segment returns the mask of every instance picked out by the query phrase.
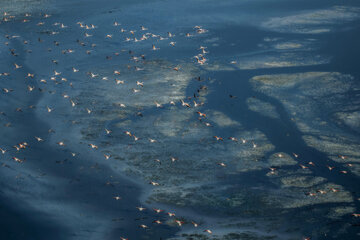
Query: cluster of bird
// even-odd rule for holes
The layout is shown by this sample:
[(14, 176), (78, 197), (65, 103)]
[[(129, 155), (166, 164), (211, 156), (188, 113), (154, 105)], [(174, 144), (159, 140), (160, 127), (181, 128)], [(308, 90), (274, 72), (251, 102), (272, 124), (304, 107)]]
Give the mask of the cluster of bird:
[[(136, 30), (129, 30), (128, 32), (134, 37), (126, 37), (124, 41), (129, 42), (131, 41), (136, 42), (147, 40), (151, 37), (160, 40), (164, 40), (176, 36), (168, 31), (167, 38), (148, 32), (143, 34), (138, 39), (135, 35)], [(206, 52), (206, 47), (202, 46), (200, 47), (201, 53), (195, 56), (196, 62), (202, 65), (208, 60), (205, 57)], [(67, 82), (67, 78), (62, 77), (62, 72), (54, 70), (50, 80), (58, 84), (59, 77), (62, 82)], [(2, 21), (7, 22), (16, 21), (16, 17), (6, 12), (4, 12)], [(87, 25), (81, 22), (77, 22), (78, 27), (90, 30), (98, 28), (92, 24)], [(22, 149), (29, 147), (28, 142), (23, 142), (13, 146), (18, 152)], [(65, 93), (61, 95), (64, 98), (69, 99), (71, 106), (74, 107), (78, 104)], [(194, 27), (196, 34), (201, 34), (207, 31), (199, 26)], [(140, 57), (132, 56), (131, 60), (138, 62), (141, 60), (145, 60), (145, 55), (141, 55)], [(56, 22), (51, 25), (57, 26), (61, 29), (68, 28), (65, 24)], [(76, 51), (73, 49), (66, 49), (61, 51), (62, 54), (70, 54)], [(24, 23), (29, 23), (31, 15), (27, 13), (22, 21)], [(4, 36), (9, 40), (21, 38), (17, 35), (7, 35)], [(126, 135), (133, 137), (135, 141), (140, 140), (136, 136), (129, 131), (125, 131)], [(19, 163), (23, 163), (26, 159), (25, 158), (21, 159), (17, 157), (12, 157), (13, 160)], [(13, 92), (15, 90), (4, 87), (2, 89), (5, 94)], [(99, 74), (88, 72), (87, 75), (92, 78), (98, 78)], [(182, 226), (186, 222), (176, 219), (174, 221), (178, 226)], [(36, 87), (32, 85), (28, 85), (26, 89), (30, 92), (34, 91)], [(10, 49), (11, 55), (15, 57), (19, 56), (15, 49)], [(22, 69), (24, 67), (14, 62), (14, 70)], [(54, 107), (46, 106), (46, 110), (49, 114), (54, 111)], [(191, 108), (192, 106), (181, 99), (182, 106)], [(115, 84), (125, 84), (124, 80), (115, 79)], [(0, 77), (2, 76), (6, 77), (12, 75), (8, 72), (0, 73)], [(144, 82), (136, 81), (136, 85), (139, 87), (144, 87)], [(35, 74), (31, 73), (27, 73), (26, 78), (35, 78)], [(65, 141), (60, 141), (56, 144), (62, 147), (66, 146)], [(42, 26), (46, 25), (45, 19), (43, 21), (37, 23), (36, 26)], [(84, 38), (88, 38), (94, 35), (87, 32), (84, 33)], [(155, 51), (161, 49), (152, 44), (151, 50)], [(57, 31), (49, 31), (49, 35), (61, 34)], [(98, 146), (90, 143), (89, 147), (93, 149), (98, 149)], [(49, 83), (46, 79), (40, 79), (39, 82), (43, 84)], [(72, 71), (75, 73), (80, 72), (80, 70), (72, 66)], [(202, 106), (202, 103), (198, 103), (194, 100), (194, 107)], [(153, 224), (162, 224), (162, 220), (154, 220)], [(77, 40), (77, 43), (82, 46), (87, 46), (84, 42)], [(156, 186), (160, 185), (158, 182), (150, 181), (151, 185)], [(175, 217), (175, 213), (167, 212), (168, 217)], [(114, 70), (114, 75), (119, 77), (120, 71), (118, 70)], [(35, 136), (36, 141), (43, 142), (43, 138)], [(157, 213), (163, 212), (164, 210), (154, 208), (153, 210)], [(145, 229), (150, 228), (146, 225), (142, 224), (138, 227)], [(44, 14), (42, 18), (46, 19), (52, 16), (49, 14)], [(110, 159), (111, 155), (107, 154), (103, 154), (106, 160)], [(113, 38), (113, 34), (107, 34), (104, 38)], [(0, 148), (2, 154), (6, 154), (7, 150), (3, 148)], [(121, 200), (122, 196), (114, 196), (114, 200)], [(59, 64), (59, 60), (51, 59), (52, 63)], [(156, 107), (161, 108), (163, 107), (160, 103), (155, 102)], [(141, 212), (147, 209), (143, 207), (136, 207)], [(191, 222), (194, 227), (199, 227), (198, 223), (191, 221)], [(205, 229), (204, 232), (211, 234), (213, 233), (210, 229)], [(172, 41), (168, 44), (174, 47), (177, 42)], [(154, 144), (157, 140), (149, 138), (149, 142)], [(180, 66), (176, 66), (172, 69), (179, 72)], [(200, 117), (206, 117), (206, 114), (199, 112), (198, 113)], [(122, 25), (114, 21), (113, 26), (116, 27)], [(148, 29), (141, 25), (140, 30), (145, 31)], [(86, 113), (91, 114), (92, 110), (86, 108)], [(41, 43), (45, 41), (39, 37), (37, 42)], [(105, 129), (106, 134), (111, 134), (111, 130)], [(127, 31), (123, 27), (119, 31), (123, 33)], [(191, 37), (194, 35), (187, 32), (186, 37)], [(61, 45), (58, 41), (54, 41), (55, 46)], [(131, 89), (135, 93), (140, 91), (139, 89)], [(171, 158), (172, 163), (178, 159), (174, 157)], [(22, 108), (17, 108), (15, 111), (22, 112)], [(135, 70), (141, 70), (143, 69), (137, 66), (136, 65)], [(23, 44), (27, 44), (30, 42), (24, 39)], [(104, 76), (101, 80), (108, 80), (108, 77)], [(176, 105), (175, 101), (171, 101), (170, 105)], [(209, 122), (204, 124), (208, 126), (212, 126)], [(202, 86), (198, 91), (206, 89)], [(70, 81), (69, 85), (73, 88), (73, 84)], [(91, 44), (93, 49), (97, 44)], [(27, 53), (32, 53), (32, 50), (27, 50)], [(120, 104), (121, 107), (126, 107), (125, 104)], [(128, 238), (120, 237), (120, 239), (126, 240)], [(89, 54), (92, 52), (88, 50), (85, 52)], [(111, 59), (111, 57), (107, 55), (106, 59)], [(55, 132), (51, 128), (48, 132)], [(9, 41), (4, 43), (9, 46)], [(7, 114), (1, 111), (2, 115), (6, 115)], [(114, 53), (116, 57), (120, 53)], [(71, 153), (73, 157), (77, 153)], [(49, 53), (52, 49), (48, 49)], [(222, 162), (221, 165), (226, 166)], [(34, 106), (29, 107), (34, 109)], [(38, 89), (42, 92), (41, 88)]]
[[(146, 27), (140, 26), (139, 32), (142, 33), (137, 37), (136, 30), (126, 30), (121, 27), (119, 32), (123, 33), (128, 32), (128, 34), (123, 41), (128, 42), (136, 42), (145, 41), (152, 38), (158, 41), (169, 39), (174, 40), (175, 34), (168, 32), (166, 37), (148, 32)], [(195, 108), (203, 106), (205, 104), (197, 102), (197, 96), (195, 92), (194, 97), (189, 97), (188, 100), (180, 100), (180, 106), (188, 108)], [(97, 28), (94, 24), (85, 24), (82, 22), (77, 22), (78, 27), (85, 30), (83, 34), (83, 39), (89, 39), (95, 35), (89, 32)], [(194, 63), (201, 65), (205, 64), (209, 60), (205, 57), (208, 52), (204, 46), (199, 46), (200, 53), (194, 56)], [(67, 82), (67, 78), (63, 77), (61, 72), (54, 70), (50, 80), (58, 84), (58, 81)], [(207, 114), (199, 111), (195, 111), (198, 115), (198, 120), (206, 126), (211, 128), (212, 124), (207, 120)], [(194, 26), (194, 33), (186, 33), (184, 37), (191, 37), (208, 31), (200, 26)], [(145, 60), (146, 58), (144, 54), (136, 56), (130, 50), (131, 60), (137, 63)], [(91, 78), (99, 78), (106, 81), (110, 77), (91, 72), (85, 73)], [(15, 21), (16, 17), (6, 12), (3, 15), (2, 22), (8, 22)], [(52, 16), (49, 14), (43, 14), (40, 22), (35, 25), (39, 27), (49, 24), (44, 21)], [(125, 84), (125, 81), (117, 78), (117, 76), (121, 75), (120, 70), (114, 70), (113, 73), (115, 77), (115, 84)], [(135, 85), (140, 89), (132, 88), (133, 93), (139, 92), (141, 88), (146, 87), (146, 83), (137, 80)], [(78, 105), (68, 94), (63, 92), (62, 97), (69, 100), (72, 108)], [(30, 147), (25, 141), (14, 146), (17, 151)], [(231, 141), (245, 144), (248, 142), (245, 138), (238, 139), (234, 137), (227, 137)], [(130, 137), (135, 141), (141, 139), (129, 131), (124, 131), (124, 134)], [(51, 25), (56, 26), (62, 29), (71, 28), (62, 23), (56, 22)], [(25, 14), (25, 19), (20, 20), (24, 23), (31, 24), (30, 18), (31, 14)], [(63, 54), (72, 54), (76, 50), (68, 48), (60, 51)], [(19, 54), (15, 49), (10, 49), (10, 54), (16, 58)], [(20, 36), (14, 35), (5, 35), (8, 40), (20, 38)], [(185, 222), (177, 219), (173, 220), (179, 227), (185, 224)], [(2, 88), (4, 94), (8, 94), (15, 90), (8, 88)], [(20, 164), (26, 160), (22, 159), (15, 157), (11, 158)], [(54, 107), (46, 106), (46, 110), (49, 114), (54, 111)], [(81, 46), (87, 46), (88, 43), (79, 40), (75, 41)], [(28, 85), (27, 90), (32, 93), (36, 88), (32, 85)], [(31, 73), (27, 73), (25, 78), (35, 78), (35, 74)], [(196, 93), (206, 90), (207, 86), (200, 86)], [(215, 141), (224, 141), (224, 137), (214, 136)], [(161, 50), (153, 44), (149, 50), (154, 51)], [(276, 167), (270, 167), (270, 174), (276, 174)], [(163, 104), (161, 104), (155, 101), (154, 103), (157, 108), (164, 108)], [(115, 38), (113, 34), (107, 34), (103, 37), (109, 39)], [(99, 148), (97, 145), (90, 143), (89, 147), (95, 150)], [(15, 71), (23, 67), (15, 62), (14, 67)], [(49, 35), (62, 34), (57, 31), (48, 31)], [(56, 143), (63, 148), (66, 145), (64, 141), (60, 141)], [(72, 72), (77, 73), (81, 71), (77, 68), (72, 66)], [(44, 85), (49, 81), (40, 78), (39, 82)], [(175, 71), (181, 71), (181, 66), (176, 66), (172, 68)], [(151, 180), (149, 183), (154, 186), (159, 186), (160, 184)], [(35, 136), (35, 138), (39, 143), (44, 141), (41, 137)], [(148, 138), (149, 143), (156, 143), (157, 139)], [(122, 25), (115, 21), (112, 25), (119, 28)], [(221, 167), (226, 167), (226, 163), (222, 162), (216, 163)], [(3, 72), (0, 76), (9, 77), (10, 73)], [(164, 210), (153, 208), (156, 213), (162, 213)], [(175, 213), (167, 212), (168, 217), (175, 217)], [(172, 47), (176, 46), (175, 40), (168, 43)], [(136, 207), (140, 212), (145, 211), (145, 207)], [(145, 229), (150, 228), (146, 225), (142, 224), (138, 227)], [(89, 114), (93, 113), (90, 108), (83, 109)], [(154, 220), (153, 224), (162, 224), (161, 220)], [(112, 131), (105, 128), (106, 135), (110, 135)], [(325, 189), (316, 191), (321, 194), (326, 194)], [(104, 154), (106, 160), (110, 159), (112, 155)], [(122, 200), (121, 196), (114, 196), (114, 200)], [(144, 70), (138, 66), (134, 66), (136, 71)], [(193, 227), (199, 227), (198, 223), (192, 221)], [(178, 160), (176, 157), (170, 157), (171, 161), (174, 162)], [(0, 148), (2, 155), (6, 153), (6, 149)], [(212, 234), (211, 229), (205, 229), (204, 232)], [(59, 41), (54, 41), (54, 46), (60, 46)], [(301, 168), (305, 169), (310, 166), (300, 164)], [(52, 64), (58, 64), (58, 60), (52, 59)], [(251, 142), (253, 148), (257, 148), (256, 142)], [(169, 105), (178, 105), (174, 101), (170, 101)], [(41, 43), (45, 41), (39, 37), (37, 42)], [(330, 191), (335, 192), (340, 191), (332, 187)], [(353, 213), (353, 217), (360, 217), (360, 214)], [(316, 196), (316, 193), (306, 193), (310, 196)], [(91, 48), (95, 48), (97, 44), (91, 43)], [(92, 51), (86, 49), (86, 53), (90, 55)], [(106, 59), (111, 60), (113, 56), (106, 56)], [(24, 39), (23, 44), (27, 44), (30, 42)], [(308, 162), (309, 165), (314, 166), (314, 162)], [(120, 104), (120, 107), (126, 107), (126, 104)], [(114, 55), (117, 56), (121, 53), (115, 52)], [(201, 81), (200, 77), (196, 77), (197, 81)], [(297, 154), (293, 153), (295, 158), (299, 157)], [(32, 50), (27, 50), (27, 53), (32, 53)], [(21, 112), (21, 107), (15, 110)], [(73, 88), (73, 85), (70, 81), (69, 85)], [(127, 240), (127, 238), (119, 237), (123, 240)], [(235, 96), (230, 95), (230, 98), (235, 98)], [(327, 166), (332, 171), (333, 167)], [(340, 173), (347, 174), (344, 170)], [(51, 128), (48, 132), (54, 132)], [(73, 157), (77, 153), (71, 153)], [(281, 153), (278, 157), (284, 157)], [(304, 240), (310, 240), (307, 236)], [(154, 160), (161, 163), (159, 159)], [(193, 102), (186, 102), (191, 99)], [(351, 163), (347, 165), (351, 168)], [(340, 158), (346, 158), (344, 155)], [(4, 44), (8, 45), (9, 41)], [(52, 50), (48, 49), (49, 53)], [(40, 92), (43, 89), (39, 88)], [(29, 107), (34, 109), (34, 106)], [(6, 113), (0, 112), (4, 115)]]
[[(181, 220), (175, 219), (174, 221), (180, 228), (183, 224), (187, 223)], [(153, 211), (157, 214), (161, 214), (159, 213), (164, 212), (164, 210), (155, 208), (153, 208)], [(152, 223), (156, 224), (160, 224), (164, 223), (162, 221), (157, 219), (158, 220), (154, 220)], [(170, 217), (174, 217), (176, 216), (175, 213), (169, 212), (167, 212), (166, 215), (168, 215)], [(143, 224), (142, 224), (138, 226), (141, 228), (146, 229), (150, 228), (147, 225)], [(141, 212), (147, 209), (146, 208), (139, 206), (141, 207), (135, 207)], [(199, 225), (199, 224), (193, 221), (191, 221), (191, 224), (195, 227), (197, 228)], [(209, 229), (205, 229), (204, 232), (206, 232), (210, 234), (212, 234), (212, 231)], [(121, 237), (120, 238), (120, 239), (125, 240), (127, 240), (127, 238)], [(117, 200), (119, 200), (118, 197), (113, 197)]]
[[(315, 196), (317, 196), (317, 193), (324, 194), (328, 193), (326, 192), (328, 191), (319, 189), (315, 191), (317, 192), (309, 192), (305, 193), (306, 195), (314, 197)], [(313, 167), (315, 167), (316, 166), (314, 162), (311, 161), (306, 164), (308, 165), (299, 164), (299, 167), (302, 169), (307, 169), (312, 166)], [(271, 175), (275, 175), (278, 173), (276, 172), (277, 168), (275, 167), (270, 167), (270, 171), (269, 174)], [(334, 188), (329, 188), (329, 192), (330, 191), (334, 193), (339, 192), (339, 190)], [(330, 169), (328, 170), (331, 171), (335, 168), (335, 167), (327, 165), (326, 164), (326, 168)], [(343, 155), (339, 155), (338, 157), (343, 160), (347, 158), (347, 157)], [(345, 170), (340, 170), (339, 173), (343, 174), (347, 174), (348, 172)], [(276, 155), (278, 156), (276, 157), (283, 158), (284, 156), (284, 155), (280, 153)], [(299, 155), (295, 153), (293, 153), (293, 155), (295, 158), (299, 158)], [(347, 163), (346, 166), (351, 167), (354, 165), (350, 163)], [(359, 214), (353, 214), (353, 216), (357, 216)], [(358, 199), (359, 201), (360, 199), (360, 198)]]

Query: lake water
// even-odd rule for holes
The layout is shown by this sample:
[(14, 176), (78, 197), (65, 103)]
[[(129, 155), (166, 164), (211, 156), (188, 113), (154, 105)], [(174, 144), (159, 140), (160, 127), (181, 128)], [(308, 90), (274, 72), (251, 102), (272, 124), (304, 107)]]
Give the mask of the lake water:
[(3, 18), (0, 24), (0, 89), (0, 150), (4, 150), (0, 155), (0, 239), (152, 239), (358, 239), (360, 230), (360, 70), (358, 66), (360, 53), (360, 3), (356, 1), (241, 0), (215, 1), (210, 0), (158, 1), (101, 1), (3, 0), (0, 5)]

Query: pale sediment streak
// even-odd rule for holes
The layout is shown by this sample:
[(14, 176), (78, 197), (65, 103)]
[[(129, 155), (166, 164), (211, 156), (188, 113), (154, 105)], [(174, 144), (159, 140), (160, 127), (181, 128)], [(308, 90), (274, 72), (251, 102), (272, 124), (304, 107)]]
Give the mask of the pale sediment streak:
[(275, 17), (263, 22), (260, 27), (274, 31), (287, 33), (286, 32), (294, 33), (307, 34), (318, 34), (330, 32), (335, 30), (339, 26), (350, 22), (359, 19), (360, 9), (356, 7), (344, 6), (335, 6), (327, 9), (313, 10), (298, 13), (293, 15), (281, 17)]

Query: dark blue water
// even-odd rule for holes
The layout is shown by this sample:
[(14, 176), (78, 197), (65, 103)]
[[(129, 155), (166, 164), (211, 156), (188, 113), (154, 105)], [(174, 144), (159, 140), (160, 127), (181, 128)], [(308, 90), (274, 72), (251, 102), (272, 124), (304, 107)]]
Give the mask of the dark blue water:
[[(131, 239), (304, 239), (357, 239), (359, 232), (359, 219), (351, 214), (360, 212), (359, 161), (359, 75), (359, 31), (360, 5), (355, 1), (316, 1), (233, 1), (220, 2), (213, 1), (107, 1), (103, 2), (93, 1), (39, 1), (4, 1), (0, 6), (6, 12), (0, 26), (2, 37), (0, 72), (9, 72), (10, 76), (0, 76), (1, 148), (8, 151), (1, 155), (0, 239), (117, 239), (124, 237)], [(201, 53), (200, 46), (207, 46), (204, 55), (209, 60), (203, 65), (196, 64), (194, 56)], [(193, 101), (205, 103), (198, 108), (181, 106), (180, 99), (193, 105)], [(18, 152), (13, 146), (25, 141), (30, 145)], [(77, 22), (96, 25), (94, 29), (81, 28)], [(340, 118), (341, 114), (354, 114), (351, 122)], [(268, 82), (257, 81), (256, 75), (270, 77)], [(63, 94), (68, 94), (76, 104), (73, 108)], [(196, 24), (207, 30), (202, 34), (196, 33)], [(141, 139), (135, 141), (125, 133), (129, 131)], [(276, 157), (278, 153), (286, 154), (285, 162)], [(197, 110), (208, 115), (199, 120)], [(136, 42), (148, 31), (148, 39)], [(178, 227), (175, 220), (183, 220), (184, 226)], [(88, 144), (97, 144), (98, 150), (90, 149)], [(230, 136), (238, 137), (239, 142), (229, 141)], [(148, 208), (143, 212), (136, 210), (140, 205)], [(169, 217), (166, 212), (176, 212), (176, 217)], [(274, 175), (269, 175), (270, 167), (276, 168)], [(150, 186), (149, 181), (158, 182), (160, 186)], [(197, 229), (192, 224), (192, 220), (201, 224)], [(250, 105), (255, 100), (266, 105)], [(103, 154), (111, 154), (111, 159), (105, 160)], [(22, 163), (15, 162), (12, 157), (23, 159)], [(125, 84), (116, 84), (115, 79), (123, 80)], [(214, 136), (220, 136), (225, 141), (216, 141)], [(159, 208), (164, 211), (156, 214), (153, 208)], [(67, 49), (74, 49), (73, 53), (62, 53)], [(91, 79), (89, 72), (100, 75)], [(58, 145), (59, 140), (65, 142), (64, 148)], [(204, 229), (211, 229), (213, 234), (204, 233)], [(14, 69), (14, 63), (21, 65), (21, 69)], [(288, 82), (278, 82), (283, 75)], [(35, 136), (43, 138), (43, 142), (36, 141)], [(337, 193), (331, 193), (331, 187), (338, 189)], [(163, 224), (155, 224), (153, 220), (161, 220)], [(28, 86), (33, 86), (35, 90), (28, 92)], [(52, 108), (54, 112), (48, 113), (46, 107)], [(320, 139), (315, 144), (308, 139)], [(147, 225), (147, 229), (140, 228), (141, 223)], [(104, 128), (112, 130), (108, 136)], [(112, 26), (115, 20), (121, 26)], [(85, 32), (94, 36), (85, 38)], [(152, 45), (160, 49), (153, 52)], [(176, 36), (169, 38), (168, 31)], [(144, 87), (135, 84), (143, 81)], [(44, 19), (44, 13), (52, 15)], [(157, 109), (155, 102), (163, 106)], [(206, 128), (205, 121), (212, 125)], [(148, 141), (156, 138), (155, 144)], [(327, 166), (335, 167), (330, 172)], [(36, 74), (33, 79), (28, 73)], [(218, 166), (221, 161), (226, 167)], [(179, 65), (179, 71), (172, 70)], [(54, 77), (54, 71), (61, 73)]]

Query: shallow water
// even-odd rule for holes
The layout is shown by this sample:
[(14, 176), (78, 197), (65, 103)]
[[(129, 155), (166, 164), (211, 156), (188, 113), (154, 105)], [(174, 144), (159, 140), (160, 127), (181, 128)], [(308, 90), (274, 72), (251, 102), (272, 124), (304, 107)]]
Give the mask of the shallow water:
[[(336, 1), (292, 1), (291, 5), (284, 1), (133, 1), (32, 1), (2, 1), (0, 8), (7, 13), (1, 23), (0, 72), (11, 73), (0, 76), (1, 148), (8, 150), (1, 155), (0, 196), (0, 239), (118, 239), (122, 237), (133, 239), (354, 239), (359, 235), (359, 219), (351, 214), (359, 213), (360, 139), (359, 46), (360, 5), (355, 1), (340, 3)], [(205, 46), (206, 64), (198, 64), (193, 56), (203, 53), (199, 46)], [(29, 147), (17, 151), (13, 146), (26, 141)], [(204, 33), (196, 33), (196, 25), (205, 29)], [(138, 212), (138, 206), (144, 206), (147, 210)], [(174, 212), (177, 216), (169, 217), (166, 212)], [(99, 149), (92, 149), (88, 144), (95, 144)], [(181, 99), (192, 107), (182, 106)], [(22, 163), (14, 161), (12, 157), (22, 159)], [(204, 229), (211, 229), (213, 234), (205, 233)], [(154, 207), (164, 210), (156, 214)], [(155, 224), (153, 220), (161, 220), (163, 224)], [(180, 227), (174, 220), (184, 221)], [(14, 63), (23, 66), (15, 70)], [(148, 182), (157, 182), (159, 186), (153, 186)], [(141, 223), (147, 225), (147, 229), (140, 228)], [(39, 143), (34, 136), (44, 139)], [(107, 161), (103, 154), (111, 156)], [(147, 39), (140, 40), (144, 33)]]

